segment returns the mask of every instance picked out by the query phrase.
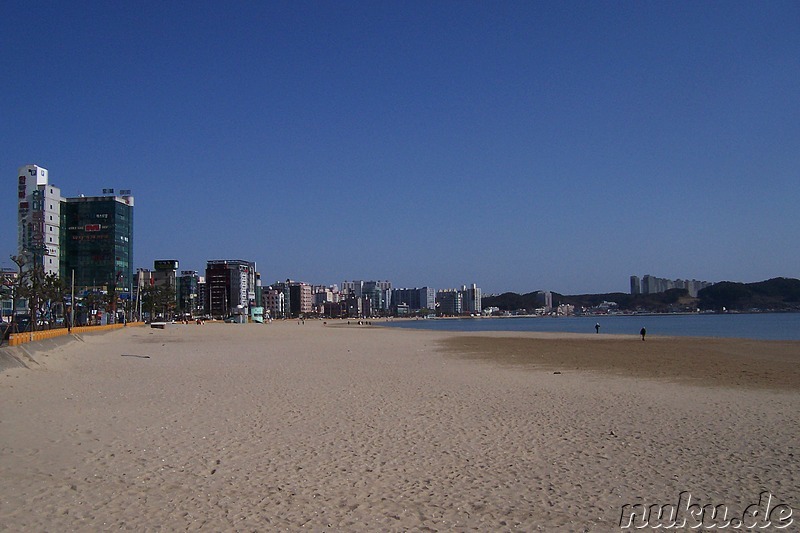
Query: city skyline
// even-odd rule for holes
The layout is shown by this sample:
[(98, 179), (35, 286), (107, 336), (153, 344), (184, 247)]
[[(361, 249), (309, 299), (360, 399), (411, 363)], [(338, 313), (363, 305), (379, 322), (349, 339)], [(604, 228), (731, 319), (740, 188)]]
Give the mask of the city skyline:
[[(45, 256), (40, 258), (46, 273), (58, 273), (58, 264), (63, 263), (61, 267), (70, 270), (69, 260), (61, 259), (59, 233), (65, 231), (67, 227), (60, 227), (59, 224), (74, 225), (69, 223), (70, 214), (63, 221), (53, 225), (53, 219), (61, 220), (57, 203), (63, 209), (82, 203), (112, 205), (119, 203), (133, 205), (133, 199), (130, 195), (130, 190), (103, 189), (103, 196), (70, 198), (62, 197), (60, 189), (48, 181), (49, 170), (36, 165), (27, 165), (18, 169), (19, 224), (20, 238), (31, 246), (39, 239), (37, 246)], [(690, 296), (696, 297), (699, 290), (714, 283), (706, 281), (682, 279), (673, 280), (645, 274), (641, 279), (636, 275), (630, 276), (630, 294), (646, 294), (662, 292), (668, 289), (677, 288), (687, 289)], [(84, 279), (79, 279), (78, 286), (97, 285), (97, 279), (105, 280), (108, 268), (104, 265), (99, 265), (100, 270), (88, 276), (94, 281), (88, 282)], [(153, 264), (155, 272), (163, 268), (159, 264), (169, 264), (172, 269), (178, 271), (179, 260), (154, 259)], [(38, 233), (30, 229), (31, 219), (35, 215), (39, 216)], [(206, 260), (207, 266), (214, 263), (242, 262), (235, 258), (234, 260)], [(24, 254), (27, 247), (18, 243), (18, 253)], [(338, 285), (327, 280), (322, 282), (323, 286), (334, 287)], [(78, 249), (64, 255), (67, 257), (80, 255)], [(251, 266), (253, 273), (257, 272), (255, 262), (246, 262)], [(44, 223), (47, 208), (50, 213), (48, 225)], [(91, 213), (86, 212), (94, 222), (96, 214), (90, 209)], [(39, 204), (33, 207), (34, 213), (30, 212), (31, 197), (34, 204)], [(345, 280), (341, 285), (344, 289), (351, 282)], [(138, 270), (150, 271), (148, 267), (137, 267)], [(91, 231), (100, 231), (100, 225), (94, 224), (98, 228), (92, 228)], [(45, 196), (50, 197), (50, 203), (43, 201)], [(130, 282), (124, 282), (123, 286), (132, 286)], [(102, 218), (107, 219), (109, 214), (102, 214)], [(191, 269), (185, 272), (202, 272)], [(316, 285), (320, 282), (312, 282), (308, 285)], [(391, 281), (382, 282), (391, 286)], [(118, 194), (128, 195), (121, 197), (115, 196)], [(130, 232), (129, 226), (124, 232)], [(38, 192), (31, 192), (38, 188)], [(47, 239), (47, 246), (43, 245)], [(276, 283), (283, 282), (276, 279)]]
[(752, 282), (780, 276), (798, 278), (800, 222), (796, 214), (800, 104), (794, 95), (800, 74), (800, 6), (791, 2), (711, 4), (628, 5), (565, 3), (351, 3), (340, 7), (317, 2), (224, 6), (204, 2), (186, 7), (145, 2), (137, 5), (72, 6), (49, 4), (9, 5), (0, 24), (4, 53), (0, 167), (3, 171), (1, 266), (10, 267), (16, 245), (15, 169), (28, 164), (41, 165), (65, 196), (98, 196), (104, 188), (130, 189), (137, 198), (133, 266), (149, 269), (153, 260), (176, 257), (186, 269), (202, 271), (208, 259), (239, 258), (256, 262), (264, 280), (297, 279), (326, 284), (348, 279), (389, 279), (397, 286), (451, 287), (474, 281), (487, 293), (551, 290), (564, 294), (628, 292), (631, 271), (673, 278)]

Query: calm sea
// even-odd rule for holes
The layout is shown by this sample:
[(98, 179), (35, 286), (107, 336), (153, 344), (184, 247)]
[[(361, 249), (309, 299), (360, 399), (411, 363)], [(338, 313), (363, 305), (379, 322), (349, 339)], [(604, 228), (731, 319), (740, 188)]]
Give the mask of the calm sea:
[(717, 337), (758, 339), (763, 340), (800, 340), (800, 313), (762, 313), (755, 314), (650, 315), (587, 317), (488, 318), (484, 319), (426, 319), (380, 323), (396, 327), (459, 331), (505, 331), (595, 333), (595, 324), (600, 323), (600, 333), (637, 335), (643, 326), (649, 335)]

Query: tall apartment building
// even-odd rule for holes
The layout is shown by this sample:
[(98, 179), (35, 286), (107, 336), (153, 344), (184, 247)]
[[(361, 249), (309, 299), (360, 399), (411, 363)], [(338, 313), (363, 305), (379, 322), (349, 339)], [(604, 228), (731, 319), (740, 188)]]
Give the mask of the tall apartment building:
[[(166, 289), (172, 292), (174, 307), (174, 311), (180, 311), (179, 298), (178, 273), (179, 260), (154, 260), (154, 269), (151, 271), (140, 271), (145, 272), (149, 275), (148, 282), (151, 287), (157, 287)], [(141, 287), (141, 279), (136, 285)]]
[(673, 279), (659, 278), (648, 274), (643, 277), (640, 282), (638, 276), (631, 276), (631, 294), (651, 294), (663, 292), (672, 289), (686, 289), (691, 297), (697, 297), (700, 290), (713, 284), (706, 281)]
[(270, 310), (273, 317), (297, 317), (311, 315), (314, 311), (312, 287), (309, 283), (295, 281), (288, 279), (284, 282), (278, 281), (264, 288), (262, 293), (268, 296), (261, 296), (264, 301), (264, 307)]
[(270, 318), (283, 318), (285, 315), (285, 298), (283, 290), (272, 286), (262, 288), (261, 297), (262, 306), (268, 314)]
[(138, 268), (134, 276), (134, 294), (133, 296), (137, 301), (141, 298), (143, 289), (154, 286), (153, 272), (150, 269)]
[(45, 274), (60, 275), (61, 239), (61, 193), (59, 188), (49, 183), (47, 169), (31, 164), (18, 168), (18, 255), (26, 261), (22, 266), (22, 272), (30, 271), (34, 264), (43, 268)]
[(434, 289), (430, 287), (424, 287), (420, 288), (400, 288), (391, 290), (391, 305), (392, 309), (397, 310), (399, 306), (408, 306), (409, 312), (416, 312), (425, 309), (429, 309), (432, 313), (435, 309), (436, 301), (436, 293)]
[(391, 295), (392, 283), (389, 281), (375, 281), (356, 280), (352, 281), (344, 281), (342, 284), (341, 295), (353, 295), (357, 297), (362, 297), (369, 300), (368, 311), (374, 315), (385, 313), (389, 311), (391, 303)]
[(638, 276), (632, 275), (630, 278), (630, 295), (636, 295), (641, 294), (641, 282)]
[(453, 289), (443, 289), (436, 292), (436, 300), (438, 307), (438, 314), (447, 316), (458, 315), (462, 314), (462, 309), (463, 297), (460, 291)]
[(365, 288), (372, 290), (378, 289), (384, 291), (392, 289), (392, 284), (389, 280), (377, 281), (354, 280), (352, 281), (343, 281), (340, 292), (343, 294), (354, 294), (357, 296), (363, 296), (363, 292)]
[(177, 293), (178, 303), (178, 308), (180, 312), (195, 314), (203, 307), (200, 304), (198, 287), (200, 279), (197, 271), (182, 270), (178, 279), (178, 289)]
[(316, 312), (322, 313), (326, 303), (336, 303), (339, 301), (340, 295), (335, 285), (331, 286), (318, 285), (314, 285), (311, 290), (312, 294), (312, 304)]
[(340, 316), (343, 316), (353, 318), (363, 318), (370, 315), (368, 301), (354, 293), (348, 293), (340, 303)]
[(256, 269), (256, 263), (240, 260), (213, 260), (207, 262), (206, 273), (207, 306), (205, 311), (213, 316), (227, 316), (234, 313), (245, 312), (249, 309), (250, 305), (255, 303)]
[[(120, 299), (130, 299), (134, 279), (132, 266), (133, 252), (133, 198), (128, 191), (120, 191), (120, 195), (114, 195), (111, 189), (104, 191), (104, 196), (69, 198), (62, 197), (61, 190), (50, 183), (48, 169), (32, 164), (19, 167), (17, 180), (18, 190), (18, 254), (23, 274), (35, 267), (45, 274), (58, 275), (68, 286), (73, 281), (78, 294), (88, 290), (116, 293)], [(111, 308), (115, 308), (117, 300), (113, 298)]]
[(207, 295), (208, 297), (207, 284), (204, 276), (198, 276), (197, 287), (197, 313), (203, 312), (204, 313), (207, 308)]
[(109, 196), (65, 198), (61, 207), (62, 240), (61, 253), (61, 278), (69, 281), (74, 271), (76, 288), (123, 292), (129, 291), (133, 284), (133, 215), (134, 199), (131, 195), (117, 196)]
[(304, 316), (313, 313), (313, 303), (311, 285), (303, 282), (289, 282), (289, 293), (291, 316), (294, 317)]
[(178, 276), (179, 260), (154, 260), (153, 282), (155, 286), (170, 288), (175, 291), (177, 303), (178, 281), (177, 282)]
[(536, 305), (546, 313), (549, 313), (553, 308), (553, 300), (551, 291), (537, 291), (534, 298)]
[(438, 314), (445, 315), (450, 315), (473, 314), (477, 315), (482, 313), (482, 302), (481, 289), (475, 284), (468, 286), (464, 285), (460, 290), (452, 289), (439, 290), (436, 294), (436, 300), (438, 307)]
[(473, 314), (480, 315), (482, 311), (482, 300), (481, 289), (476, 284), (472, 284), (469, 286), (462, 286), (461, 292), (462, 294), (462, 312), (466, 314)]

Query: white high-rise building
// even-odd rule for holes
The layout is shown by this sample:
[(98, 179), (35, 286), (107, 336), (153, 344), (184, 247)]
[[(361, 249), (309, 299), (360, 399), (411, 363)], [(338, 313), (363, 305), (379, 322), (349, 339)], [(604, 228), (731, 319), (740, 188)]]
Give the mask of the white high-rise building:
[(60, 220), (61, 192), (59, 188), (49, 184), (47, 169), (31, 164), (19, 168), (18, 175), (18, 254), (26, 259), (22, 271), (29, 271), (34, 263), (42, 267), (45, 274), (59, 274), (60, 266)]
[(462, 296), (462, 310), (464, 313), (475, 314), (480, 314), (482, 311), (482, 298), (481, 289), (475, 284), (468, 286), (464, 285), (461, 290)]

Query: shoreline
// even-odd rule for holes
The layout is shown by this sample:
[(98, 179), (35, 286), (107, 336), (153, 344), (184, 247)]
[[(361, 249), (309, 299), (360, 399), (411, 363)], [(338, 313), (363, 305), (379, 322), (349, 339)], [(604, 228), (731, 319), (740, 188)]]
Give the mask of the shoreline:
[(800, 342), (800, 314), (790, 313), (755, 314), (705, 314), (611, 315), (604, 317), (575, 316), (565, 317), (489, 317), (418, 319), (404, 319), (385, 322), (375, 322), (375, 324), (390, 327), (409, 329), (473, 333), (500, 331), (524, 333), (545, 332), (572, 334), (595, 334), (595, 323), (601, 324), (600, 336), (617, 335), (636, 337), (641, 327), (646, 325), (649, 337), (654, 336), (695, 339), (737, 339), (745, 341), (777, 341)]
[(406, 317), (391, 317), (394, 319), (412, 320), (416, 319), (425, 320), (484, 319), (503, 319), (526, 318), (601, 318), (623, 316), (683, 316), (706, 315), (752, 315), (775, 314), (789, 314), (800, 313), (800, 310), (765, 310), (761, 311), (701, 311), (693, 312), (689, 311), (673, 312), (623, 312), (600, 314), (545, 315), (530, 314), (518, 315), (486, 315), (452, 316)]

